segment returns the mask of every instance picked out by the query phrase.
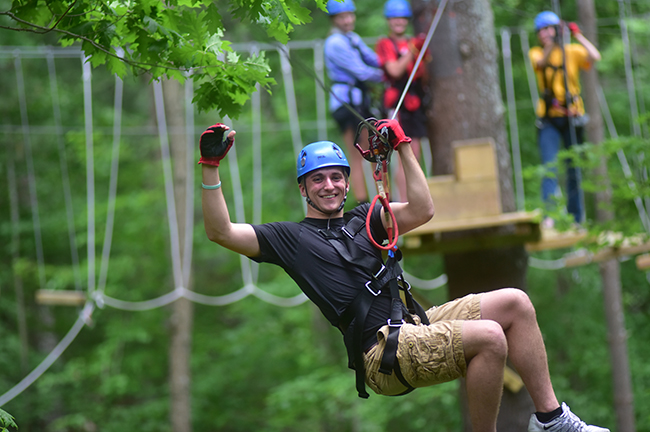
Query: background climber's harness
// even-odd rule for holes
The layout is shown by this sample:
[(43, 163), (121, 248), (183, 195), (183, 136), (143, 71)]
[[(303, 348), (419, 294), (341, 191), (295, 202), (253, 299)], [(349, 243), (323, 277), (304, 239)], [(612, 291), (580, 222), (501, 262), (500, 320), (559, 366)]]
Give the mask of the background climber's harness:
[[(396, 356), (399, 332), (405, 322), (414, 322), (409, 314), (418, 314), (423, 324), (430, 324), (423, 308), (414, 300), (410, 292), (410, 285), (402, 278), (402, 270), (398, 262), (401, 260), (401, 250), (390, 250), (385, 263), (373, 256), (363, 252), (355, 242), (366, 224), (362, 218), (355, 216), (350, 219), (340, 231), (335, 231), (319, 229), (319, 233), (332, 244), (342, 258), (351, 264), (361, 268), (368, 273), (369, 279), (341, 316), (339, 326), (344, 334), (344, 340), (348, 354), (349, 367), (356, 371), (356, 387), (360, 397), (365, 398), (370, 397), (365, 388), (365, 375), (363, 341), (363, 334), (366, 318), (375, 299), (387, 291), (391, 298), (391, 311), (387, 321), (389, 332), (379, 372), (390, 375), (394, 371), (400, 382), (408, 388), (403, 394), (408, 393), (414, 389), (403, 377)], [(403, 292), (406, 303), (406, 309), (400, 297), (400, 291)], [(353, 331), (347, 330), (354, 321)]]

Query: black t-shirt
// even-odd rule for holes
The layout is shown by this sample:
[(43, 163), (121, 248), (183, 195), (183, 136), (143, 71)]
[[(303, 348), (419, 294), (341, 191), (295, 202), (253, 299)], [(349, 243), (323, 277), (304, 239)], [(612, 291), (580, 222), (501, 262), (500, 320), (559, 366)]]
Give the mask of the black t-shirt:
[[(308, 298), (316, 304), (331, 324), (338, 328), (341, 315), (360, 291), (365, 289), (365, 283), (370, 279), (369, 271), (346, 261), (328, 241), (317, 231), (328, 227), (327, 219), (306, 218), (299, 223), (291, 222), (277, 222), (254, 226), (261, 252), (259, 256), (250, 258), (257, 262), (266, 262), (278, 265), (295, 281)], [(364, 349), (376, 344), (376, 332), (386, 321), (390, 314), (391, 299), (388, 290), (382, 290), (382, 294), (376, 298), (366, 320), (364, 332)], [(344, 218), (329, 219), (330, 231), (340, 231), (346, 220), (354, 216), (360, 217), (365, 221), (370, 205), (364, 204), (346, 213)], [(388, 235), (381, 222), (380, 210), (381, 206), (377, 205), (373, 210), (370, 223), (373, 238), (380, 244)], [(355, 236), (355, 243), (365, 252), (381, 260), (381, 251), (369, 242), (365, 227)], [(353, 322), (348, 331), (352, 331)]]

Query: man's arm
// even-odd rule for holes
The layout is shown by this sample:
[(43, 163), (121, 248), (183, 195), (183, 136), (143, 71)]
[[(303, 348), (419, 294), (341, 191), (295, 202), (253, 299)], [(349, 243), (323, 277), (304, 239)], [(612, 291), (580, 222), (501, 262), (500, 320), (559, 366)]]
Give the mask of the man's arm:
[[(202, 204), (205, 230), (208, 238), (212, 241), (235, 252), (251, 257), (259, 255), (260, 249), (256, 234), (252, 226), (248, 224), (232, 223), (229, 214), (227, 206), (221, 187), (214, 189), (202, 188)], [(205, 156), (204, 135), (201, 139), (202, 165), (202, 181), (204, 185), (212, 186), (221, 184), (218, 168), (219, 159), (216, 164), (209, 161), (217, 158)], [(229, 131), (227, 139), (234, 143), (235, 131)], [(218, 157), (223, 158), (229, 147)]]
[[(395, 217), (400, 233), (405, 233), (427, 222), (434, 216), (434, 205), (429, 190), (426, 178), (410, 145), (411, 139), (405, 135), (397, 120), (379, 120), (375, 126), (381, 132), (388, 128), (388, 141), (399, 154), (405, 176), (407, 202), (391, 203), (391, 209)], [(386, 218), (382, 207), (382, 222), (386, 228)]]
[(434, 216), (434, 206), (426, 178), (412, 149), (410, 143), (402, 142), (397, 149), (399, 154), (405, 177), (406, 191), (406, 202), (391, 203), (391, 208), (397, 221), (399, 232), (403, 234), (429, 221)]

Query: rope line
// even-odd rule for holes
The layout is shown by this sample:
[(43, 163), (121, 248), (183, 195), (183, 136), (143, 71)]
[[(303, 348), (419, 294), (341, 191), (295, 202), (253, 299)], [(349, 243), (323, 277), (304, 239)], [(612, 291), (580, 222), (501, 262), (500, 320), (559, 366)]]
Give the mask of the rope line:
[(448, 1), (449, 0), (442, 0), (442, 1), (437, 10), (421, 50), (420, 51), (408, 80), (391, 118), (391, 119), (395, 119), (396, 116), (400, 109), (404, 99), (408, 91), (421, 62), (425, 54), (429, 44), (441, 18)]
[(16, 51), (14, 65), (16, 73), (17, 87), (22, 130), (24, 141), (25, 156), (28, 176), (28, 185), (30, 204), (32, 212), (32, 223), (34, 231), (36, 253), (39, 284), (41, 289), (45, 289), (46, 281), (42, 236), (39, 212), (39, 206), (36, 185), (35, 171), (32, 153), (31, 139), (29, 131), (29, 124), (23, 71), (20, 53)]
[(47, 52), (46, 58), (48, 67), (48, 73), (52, 98), (53, 115), (55, 128), (55, 133), (60, 165), (66, 212), (66, 216), (74, 279), (75, 283), (75, 287), (77, 291), (82, 291), (82, 279), (78, 254), (76, 236), (72, 198), (66, 154), (63, 137), (60, 103), (58, 91), (57, 78), (54, 58), (50, 47)]
[(84, 326), (88, 323), (94, 307), (92, 302), (87, 302), (76, 321), (65, 336), (37, 367), (17, 384), (0, 397), (0, 407), (7, 403), (23, 392), (27, 388), (32, 384), (55, 362), (74, 340)]
[(90, 295), (94, 293), (96, 285), (95, 284), (95, 213), (94, 150), (93, 133), (92, 110), (92, 92), (91, 81), (92, 75), (90, 62), (85, 59), (83, 52), (81, 52), (81, 57), (83, 72), (84, 121), (85, 125), (86, 149), (86, 176), (87, 198), (87, 257), (88, 263), (87, 288)]

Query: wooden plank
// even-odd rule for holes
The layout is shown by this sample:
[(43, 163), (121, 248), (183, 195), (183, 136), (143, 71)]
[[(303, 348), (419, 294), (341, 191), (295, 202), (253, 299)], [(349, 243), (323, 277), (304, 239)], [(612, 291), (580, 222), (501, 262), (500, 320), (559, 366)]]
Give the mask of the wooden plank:
[(552, 249), (559, 249), (572, 247), (586, 239), (588, 234), (586, 230), (574, 230), (562, 232), (552, 229), (545, 229), (541, 228), (541, 238), (539, 242), (531, 243), (526, 243), (526, 250), (530, 252), (540, 251)]
[(650, 253), (645, 253), (647, 254), (640, 255), (636, 257), (636, 265), (639, 270), (646, 270), (650, 269)]
[(415, 231), (402, 236), (403, 243), (399, 246), (406, 252), (413, 253), (449, 253), (515, 246), (536, 241), (540, 238), (539, 226), (534, 215), (516, 218), (508, 217), (509, 213), (490, 218), (490, 220), (482, 218), (469, 225), (466, 223), (454, 226), (451, 231), (442, 230), (430, 231)]
[(36, 290), (36, 301), (38, 304), (49, 305), (80, 306), (86, 302), (86, 296), (84, 292), (80, 291), (46, 290)]
[(593, 263), (602, 262), (607, 260), (625, 256), (637, 255), (637, 254), (650, 251), (650, 242), (639, 244), (630, 244), (619, 247), (605, 247), (593, 253), (583, 249), (581, 250), (565, 256), (565, 267), (574, 267)]
[(404, 236), (416, 236), (424, 234), (448, 232), (461, 231), (483, 228), (493, 227), (519, 223), (535, 223), (539, 216), (539, 212), (535, 211), (531, 212), (520, 212), (504, 213), (495, 215), (451, 220), (445, 220), (437, 221), (435, 215), (432, 220), (421, 226), (405, 234)]

